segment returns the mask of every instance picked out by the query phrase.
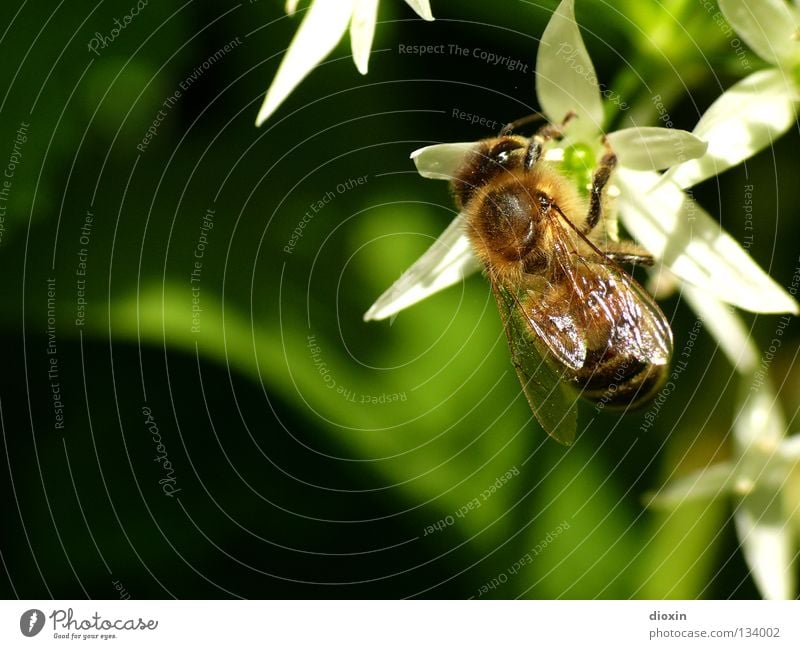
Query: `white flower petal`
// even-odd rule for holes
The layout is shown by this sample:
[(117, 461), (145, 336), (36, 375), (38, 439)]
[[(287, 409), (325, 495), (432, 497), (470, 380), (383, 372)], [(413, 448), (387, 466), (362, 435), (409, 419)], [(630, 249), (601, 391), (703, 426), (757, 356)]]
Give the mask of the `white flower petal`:
[(756, 54), (766, 61), (778, 65), (782, 63), (792, 63), (792, 57), (797, 54), (799, 48), (794, 36), (799, 25), (796, 17), (785, 0), (719, 0), (720, 9), (728, 23)]
[(789, 460), (800, 460), (800, 434), (795, 434), (782, 441), (779, 451), (783, 457)]
[(742, 403), (733, 424), (733, 433), (739, 458), (738, 462), (741, 487), (744, 491), (734, 516), (737, 530), (745, 557), (758, 587), (764, 597), (771, 599), (785, 599), (794, 597), (796, 588), (792, 564), (795, 541), (791, 523), (784, 506), (784, 499), (781, 493), (789, 479), (792, 463), (787, 461), (784, 448), (791, 450), (795, 443), (793, 438), (788, 443), (784, 438), (786, 423), (775, 393), (762, 367), (744, 387)]
[(425, 20), (430, 21), (434, 21), (430, 6), (430, 0), (406, 0), (406, 2), (419, 16)]
[(380, 297), (364, 315), (364, 321), (385, 319), (439, 291), (460, 281), (480, 268), (480, 263), (473, 253), (471, 246), (464, 231), (465, 220), (462, 214), (455, 218), (444, 232), (424, 254), (386, 291)]
[(542, 109), (551, 122), (561, 122), (570, 111), (575, 111), (579, 117), (570, 124), (570, 131), (578, 140), (596, 135), (602, 130), (604, 113), (597, 78), (590, 58), (583, 42), (574, 14), (574, 0), (562, 0), (545, 29), (538, 49), (535, 76), (537, 98)]
[(798, 304), (786, 291), (767, 275), (740, 245), (707, 213), (672, 183), (658, 183), (659, 175), (655, 172), (640, 172), (619, 167), (615, 179), (621, 191), (619, 200), (620, 214), (624, 224), (633, 237), (683, 280), (709, 292), (718, 299), (746, 310), (765, 313), (799, 312)]
[(717, 300), (706, 292), (685, 283), (682, 288), (683, 294), (690, 306), (700, 317), (704, 324), (734, 367), (740, 374), (748, 374), (753, 372), (759, 359), (758, 351), (741, 318), (734, 312), (732, 307)]
[(671, 481), (662, 489), (648, 498), (647, 506), (662, 509), (672, 509), (682, 504), (702, 500), (709, 500), (729, 492), (735, 480), (733, 469), (729, 462), (715, 464), (705, 469)]
[(353, 58), (358, 71), (365, 75), (368, 71), (368, 62), (371, 51), (377, 17), (378, 0), (356, 0), (356, 4), (354, 9), (350, 26), (350, 35)]
[(692, 186), (725, 170), (743, 161), (770, 144), (788, 130), (796, 120), (797, 89), (793, 87), (782, 71), (774, 68), (753, 73), (722, 94), (703, 115), (693, 132), (698, 137), (708, 142), (708, 151), (700, 158), (688, 161), (667, 171), (664, 180), (669, 179), (684, 188)]
[(620, 165), (635, 170), (660, 170), (702, 156), (708, 148), (708, 144), (694, 135), (684, 130), (655, 127), (633, 127), (619, 130), (608, 134), (608, 141), (618, 158)]
[[(752, 450), (763, 456), (771, 456), (783, 441), (786, 430), (786, 423), (775, 393), (767, 376), (763, 373), (753, 375), (753, 380), (745, 387), (747, 391), (743, 394), (741, 405), (733, 423), (733, 435), (738, 447), (743, 454)], [(767, 368), (761, 368), (760, 372), (765, 372)]]
[(410, 156), (414, 162), (421, 176), (432, 179), (452, 180), (457, 171), (462, 164), (466, 155), (477, 146), (475, 142), (466, 143), (451, 143), (431, 145), (415, 150)]
[(355, 0), (314, 0), (307, 12), (279, 67), (274, 80), (267, 93), (256, 121), (256, 126), (260, 126), (277, 108), (311, 70), (333, 50), (345, 32), (353, 12)]
[(752, 492), (743, 497), (734, 514), (734, 520), (745, 558), (758, 588), (766, 599), (794, 599), (796, 589), (794, 570), (792, 563), (795, 554), (793, 532), (791, 525), (784, 512), (782, 500), (779, 493), (766, 489), (760, 489), (757, 484)]
[(285, 10), (287, 14), (292, 15), (296, 12), (297, 6), (299, 4), (299, 0), (286, 0), (285, 6)]

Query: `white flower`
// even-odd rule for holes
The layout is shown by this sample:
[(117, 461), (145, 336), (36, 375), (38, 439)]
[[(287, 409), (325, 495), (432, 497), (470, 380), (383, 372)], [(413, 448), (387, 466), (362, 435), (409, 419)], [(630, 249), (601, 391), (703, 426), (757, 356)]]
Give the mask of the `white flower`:
[[(628, 231), (661, 262), (663, 271), (682, 280), (682, 294), (701, 318), (743, 379), (744, 392), (733, 427), (733, 459), (672, 483), (652, 499), (653, 505), (672, 506), (688, 500), (726, 494), (734, 499), (736, 528), (745, 556), (759, 590), (767, 598), (791, 598), (797, 592), (792, 563), (797, 544), (791, 518), (798, 515), (798, 505), (791, 497), (800, 491), (800, 434), (785, 439), (786, 424), (766, 375), (766, 368), (741, 320), (729, 305), (757, 312), (798, 312), (797, 302), (772, 280), (718, 223), (682, 190), (746, 159), (789, 128), (795, 117), (799, 69), (796, 42), (777, 39), (778, 34), (796, 34), (796, 14), (777, 0), (719, 0), (723, 10), (754, 50), (776, 65), (775, 69), (755, 73), (721, 96), (701, 119), (692, 137), (685, 132), (662, 129), (623, 129), (607, 136), (620, 161), (612, 182), (619, 194), (619, 213)], [(568, 126), (564, 144), (588, 145), (598, 150), (604, 110), (594, 70), (575, 23), (572, 0), (563, 0), (544, 32), (536, 64), (536, 86), (539, 103), (549, 120), (559, 122), (570, 109), (580, 116)], [(466, 277), (479, 268), (463, 230), (463, 217), (459, 215), (430, 249), (367, 311), (365, 320), (381, 320)], [(432, 145), (411, 153), (418, 170), (424, 177), (450, 180), (473, 143)], [(760, 39), (738, 26), (731, 6), (742, 7), (768, 7), (760, 22), (749, 15), (752, 30), (764, 29)], [(563, 148), (548, 151), (550, 159), (563, 155)], [(672, 165), (662, 176), (654, 171)]]
[[(791, 599), (797, 595), (794, 561), (797, 551), (797, 531), (792, 522), (798, 515), (796, 497), (800, 489), (800, 434), (785, 438), (786, 423), (755, 348), (739, 318), (716, 300), (691, 288), (684, 288), (684, 295), (709, 328), (738, 371), (744, 375), (745, 394), (733, 426), (733, 459), (671, 482), (650, 501), (653, 506), (674, 508), (685, 502), (724, 495), (734, 500), (734, 521), (744, 555), (761, 595), (770, 599)], [(736, 165), (772, 143), (795, 123), (800, 96), (800, 13), (782, 0), (719, 0), (720, 7), (727, 20), (753, 50), (773, 67), (751, 74), (720, 96), (702, 117), (693, 132), (710, 143), (705, 155), (667, 170), (656, 190), (688, 204), (679, 189), (689, 187)], [(777, 305), (786, 302), (786, 297), (772, 294), (766, 298)], [(796, 313), (791, 304), (785, 304), (786, 310)]]
[(795, 123), (800, 102), (800, 10), (783, 0), (719, 0), (720, 9), (728, 22), (753, 51), (772, 66), (747, 76), (721, 95), (701, 118), (693, 132), (710, 143), (706, 155), (671, 169), (664, 176), (685, 189), (738, 164), (767, 146), (786, 132)]
[(798, 303), (782, 287), (769, 277), (744, 249), (701, 207), (672, 182), (664, 182), (657, 173), (620, 169), (615, 182), (622, 188), (619, 208), (622, 221), (634, 238), (688, 286), (700, 287), (708, 296), (749, 311), (764, 313), (798, 313)]
[[(683, 295), (702, 319), (744, 380), (746, 391), (734, 425), (733, 460), (671, 484), (652, 501), (662, 506), (727, 492), (736, 500), (736, 527), (748, 565), (761, 592), (769, 599), (795, 596), (792, 562), (797, 539), (789, 521), (798, 514), (788, 494), (800, 492), (800, 434), (784, 439), (785, 423), (749, 333), (730, 305), (756, 312), (798, 312), (798, 302), (772, 280), (716, 221), (681, 190), (746, 159), (788, 129), (794, 119), (800, 67), (790, 68), (789, 46), (784, 43), (774, 49), (776, 69), (755, 73), (729, 90), (702, 117), (692, 137), (686, 132), (663, 129), (623, 129), (607, 136), (620, 161), (612, 183), (619, 195), (619, 213), (629, 233), (661, 262), (661, 270), (682, 280)], [(573, 0), (562, 0), (544, 33), (537, 58), (536, 81), (538, 101), (549, 120), (559, 122), (570, 109), (580, 116), (569, 125), (563, 144), (589, 146), (598, 151), (604, 109), (594, 71), (574, 19)], [(364, 315), (366, 321), (386, 318), (480, 269), (464, 233), (464, 217), (459, 214), (435, 243)], [(474, 142), (428, 146), (411, 154), (420, 174), (427, 177), (450, 180)], [(766, 5), (776, 7), (779, 0), (719, 1), (722, 7)], [(785, 17), (764, 22), (772, 37), (759, 41), (767, 47)], [(566, 148), (548, 150), (548, 159), (558, 159)], [(616, 229), (613, 216), (605, 231), (613, 237)], [(662, 176), (654, 171), (672, 165)], [(750, 46), (759, 40), (747, 35)], [(700, 138), (709, 139), (708, 151)]]
[[(267, 93), (256, 120), (256, 126), (260, 126), (277, 108), (294, 89), (336, 46), (349, 26), (353, 58), (358, 71), (366, 75), (377, 16), (378, 0), (313, 0), (279, 67), (274, 80)], [(404, 0), (422, 18), (429, 21), (433, 20), (429, 0)], [(286, 10), (288, 14), (295, 14), (299, 0), (286, 0)]]
[(747, 391), (733, 424), (733, 459), (672, 481), (650, 500), (649, 506), (673, 509), (685, 503), (725, 496), (733, 499), (735, 524), (745, 558), (750, 568), (757, 586), (766, 599), (793, 599), (797, 593), (793, 562), (797, 552), (797, 532), (791, 519), (798, 514), (798, 505), (794, 497), (800, 487), (800, 434), (784, 437), (786, 424), (774, 393), (766, 377), (755, 374), (744, 385)]
[[(666, 267), (687, 284), (701, 288), (723, 301), (754, 312), (798, 312), (798, 304), (754, 262), (747, 252), (674, 183), (658, 183), (662, 177), (653, 170), (672, 166), (676, 169), (704, 155), (707, 145), (696, 136), (680, 130), (647, 127), (625, 129), (608, 134), (608, 139), (620, 162), (612, 184), (619, 193), (619, 211), (627, 230)], [(603, 111), (602, 98), (594, 70), (574, 18), (574, 0), (562, 0), (543, 34), (536, 62), (536, 90), (540, 105), (550, 121), (560, 122), (571, 109), (579, 115), (567, 127), (564, 146), (579, 144), (599, 151)], [(479, 267), (464, 232), (464, 216), (458, 215), (433, 246), (392, 285), (363, 316), (366, 321), (384, 319), (475, 272)], [(430, 145), (411, 154), (420, 174), (426, 177), (450, 180), (473, 143)], [(615, 238), (616, 224), (612, 213), (604, 226), (610, 237)], [(563, 148), (549, 150), (547, 157), (557, 158), (564, 153)]]

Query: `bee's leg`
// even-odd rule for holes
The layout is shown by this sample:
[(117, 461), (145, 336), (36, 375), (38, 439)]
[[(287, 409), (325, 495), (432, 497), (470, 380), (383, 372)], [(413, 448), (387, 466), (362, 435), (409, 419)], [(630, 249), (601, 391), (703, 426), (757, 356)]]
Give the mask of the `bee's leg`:
[(585, 228), (584, 234), (591, 232), (597, 224), (602, 216), (604, 191), (611, 174), (617, 163), (617, 158), (615, 154), (609, 150), (601, 159), (600, 162), (593, 175), (590, 199), (590, 205)]
[(605, 258), (621, 264), (631, 264), (649, 266), (654, 265), (654, 260), (651, 254), (645, 249), (631, 241), (624, 240), (613, 242), (609, 241), (605, 242), (600, 246)]
[(505, 125), (499, 133), (500, 137), (508, 135), (522, 127), (533, 122), (545, 120), (547, 118), (542, 114), (534, 111), (533, 113)]
[(648, 266), (653, 266), (655, 262), (651, 254), (645, 254), (641, 255), (637, 254), (625, 253), (607, 252), (606, 257), (617, 263), (626, 264)]
[(530, 140), (524, 159), (524, 169), (527, 171), (531, 169), (541, 157), (542, 148), (545, 143), (553, 139), (558, 139), (562, 137), (564, 128), (568, 122), (578, 115), (573, 111), (570, 111), (565, 117), (560, 124), (547, 124), (538, 130)]

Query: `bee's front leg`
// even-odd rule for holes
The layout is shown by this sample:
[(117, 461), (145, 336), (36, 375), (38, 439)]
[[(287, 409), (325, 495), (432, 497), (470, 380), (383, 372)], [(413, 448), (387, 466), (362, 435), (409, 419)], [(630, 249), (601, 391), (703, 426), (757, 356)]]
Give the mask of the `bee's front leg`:
[(613, 171), (617, 163), (617, 157), (610, 148), (606, 142), (607, 153), (603, 155), (593, 175), (590, 199), (590, 206), (583, 234), (587, 234), (592, 231), (599, 221), (602, 215), (604, 196), (604, 190)]
[(546, 142), (555, 139), (560, 139), (563, 135), (563, 130), (567, 123), (578, 115), (573, 111), (570, 111), (565, 117), (560, 124), (547, 124), (539, 129), (530, 140), (524, 159), (524, 169), (528, 171), (538, 162), (541, 157), (543, 146)]

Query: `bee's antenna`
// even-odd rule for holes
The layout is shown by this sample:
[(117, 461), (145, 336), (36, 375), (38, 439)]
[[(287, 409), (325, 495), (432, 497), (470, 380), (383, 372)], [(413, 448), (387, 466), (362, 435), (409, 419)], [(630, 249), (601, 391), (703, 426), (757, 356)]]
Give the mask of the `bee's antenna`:
[(530, 114), (507, 124), (499, 131), (499, 136), (503, 136), (508, 135), (521, 127), (534, 122), (546, 120), (546, 116), (538, 112), (534, 112)]

